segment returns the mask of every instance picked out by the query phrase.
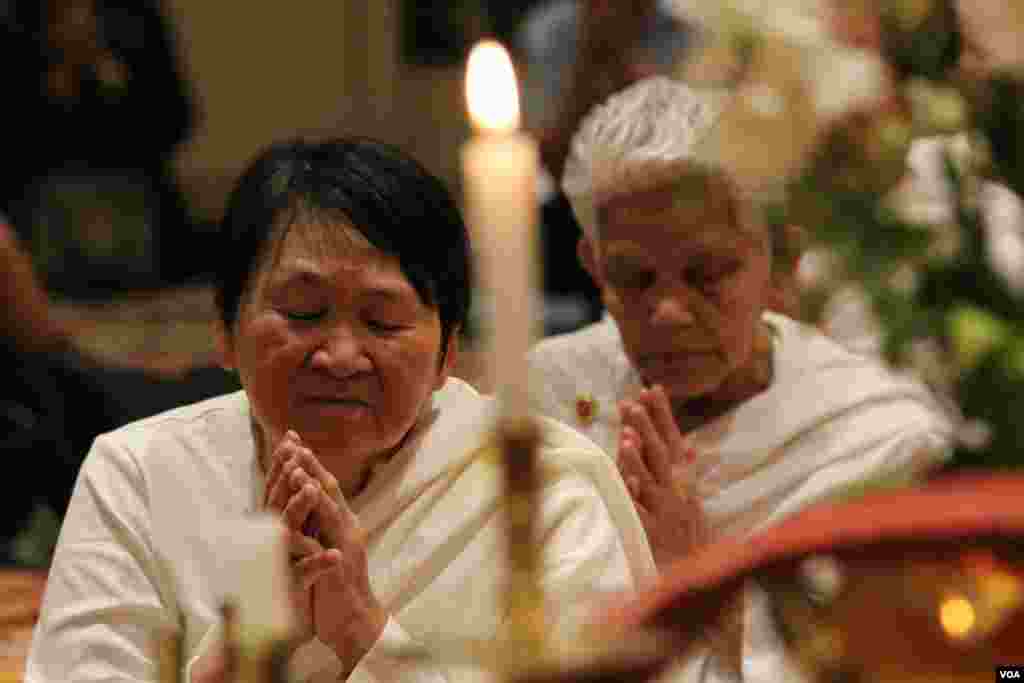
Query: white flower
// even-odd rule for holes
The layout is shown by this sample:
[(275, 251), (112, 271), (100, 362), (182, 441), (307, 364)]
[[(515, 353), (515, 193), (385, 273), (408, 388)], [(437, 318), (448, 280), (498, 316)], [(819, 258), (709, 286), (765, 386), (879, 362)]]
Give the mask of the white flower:
[(956, 436), (959, 442), (971, 451), (978, 451), (987, 447), (991, 442), (993, 434), (991, 425), (982, 420), (977, 419), (973, 419), (965, 422), (959, 429)]
[(991, 267), (998, 274), (1013, 293), (1018, 296), (1024, 294), (1024, 206), (1017, 195), (1004, 186), (987, 182), (982, 191), (981, 204), (983, 211), (983, 223), (986, 235), (986, 253)]
[(705, 146), (706, 161), (728, 169), (742, 185), (751, 186), (783, 180), (802, 170), (827, 125), (849, 111), (867, 108), (881, 101), (888, 88), (885, 68), (875, 53), (842, 46), (829, 36), (824, 20), (824, 8), (819, 0), (674, 0), (674, 11), (683, 19), (705, 29), (705, 48), (695, 50), (693, 60), (680, 66), (678, 77), (718, 86), (727, 81), (734, 94), (727, 102), (721, 121)]
[[(950, 138), (926, 138), (915, 141), (908, 156), (909, 175), (886, 199), (887, 205), (909, 222), (930, 227), (933, 231), (932, 257), (944, 260), (954, 259), (960, 250), (960, 228), (954, 224), (955, 217), (954, 196), (944, 169), (944, 159), (947, 154), (960, 173), (973, 182), (968, 188), (968, 201), (977, 203), (986, 237), (985, 246), (989, 264), (1015, 295), (1024, 295), (1024, 204), (1019, 197), (1005, 186), (994, 182), (981, 182), (972, 174), (979, 161), (967, 135), (961, 134)], [(976, 191), (970, 189), (974, 184), (979, 187)]]
[(735, 85), (724, 100), (720, 118), (695, 152), (698, 160), (711, 166), (725, 169), (742, 188), (755, 192), (789, 177), (800, 169), (815, 145), (818, 127), (811, 94), (799, 72), (800, 57), (790, 45), (767, 39), (759, 42), (748, 68), (747, 77)]
[(948, 220), (952, 196), (951, 191), (945, 179), (943, 165), (943, 155), (945, 151), (945, 139), (940, 137), (918, 138), (912, 144), (907, 156), (908, 174), (905, 188), (908, 194), (908, 201), (911, 196), (916, 204), (933, 206), (932, 211), (942, 210), (944, 216), (941, 220)]
[(869, 51), (850, 48), (829, 42), (808, 53), (810, 75), (815, 85), (815, 100), (818, 113), (827, 120), (835, 120), (851, 110), (869, 109), (878, 103), (887, 91), (889, 80), (883, 61), (875, 54)]
[(936, 340), (931, 338), (913, 340), (908, 348), (905, 360), (911, 371), (917, 376), (932, 386), (948, 392), (954, 377), (953, 365), (947, 355)]
[(967, 119), (967, 103), (955, 88), (938, 84), (925, 79), (914, 79), (908, 83), (905, 91), (911, 106), (915, 127), (928, 134), (947, 133), (954, 133), (962, 129)]
[(972, 176), (976, 174), (983, 163), (983, 155), (978, 149), (977, 138), (965, 132), (960, 132), (945, 139), (945, 151), (960, 174), (964, 176)]
[(822, 316), (821, 327), (825, 334), (853, 352), (865, 355), (874, 355), (879, 353), (881, 345), (882, 328), (866, 292), (857, 285), (849, 284), (838, 289), (827, 302)]
[(805, 290), (834, 283), (843, 272), (838, 257), (832, 250), (822, 247), (815, 247), (807, 250), (800, 256), (796, 271), (796, 280), (801, 289)]
[(791, 65), (792, 72), (807, 83), (817, 112), (829, 120), (853, 109), (859, 109), (877, 102), (888, 83), (882, 60), (871, 51), (851, 48), (837, 42), (830, 34), (826, 22), (827, 4), (819, 0), (723, 0), (716, 2), (705, 0), (674, 0), (674, 11), (681, 19), (701, 27), (710, 35), (705, 47), (715, 52), (756, 41), (766, 41), (768, 45), (785, 45), (795, 49), (796, 62)]
[(705, 0), (675, 0), (671, 4), (672, 11), (682, 19), (716, 33), (736, 33), (752, 28), (778, 34), (792, 41), (818, 41), (823, 33), (824, 4), (818, 0), (722, 0), (716, 3)]
[(920, 276), (917, 270), (910, 263), (902, 263), (887, 275), (887, 282), (890, 288), (897, 293), (908, 297), (913, 296), (918, 290), (920, 283)]
[(883, 199), (883, 206), (893, 211), (902, 220), (911, 224), (933, 226), (951, 223), (955, 217), (948, 190), (945, 186), (926, 181), (911, 168), (909, 172)]
[(961, 228), (956, 222), (957, 217), (953, 200), (952, 190), (947, 181), (943, 167), (943, 155), (947, 145), (942, 138), (922, 138), (912, 143), (907, 160), (908, 171), (902, 180), (883, 198), (883, 206), (894, 212), (902, 221), (930, 229), (933, 238), (926, 257), (942, 262), (953, 261), (961, 251)]

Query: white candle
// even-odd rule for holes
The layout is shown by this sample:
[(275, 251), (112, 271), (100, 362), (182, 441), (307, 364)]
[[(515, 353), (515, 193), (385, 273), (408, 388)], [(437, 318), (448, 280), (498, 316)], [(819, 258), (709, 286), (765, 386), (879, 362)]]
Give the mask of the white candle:
[(476, 133), (462, 149), (462, 165), (467, 221), (477, 256), (477, 277), (482, 290), (493, 302), (489, 327), (491, 349), (488, 373), (501, 399), (505, 416), (515, 418), (526, 415), (528, 400), (525, 354), (536, 335), (537, 286), (538, 272), (535, 228), (537, 222), (536, 177), (539, 161), (537, 144), (519, 129), (519, 106), (515, 73), (507, 52), (495, 41), (483, 41), (474, 47), (468, 60), (466, 80), (467, 103)]

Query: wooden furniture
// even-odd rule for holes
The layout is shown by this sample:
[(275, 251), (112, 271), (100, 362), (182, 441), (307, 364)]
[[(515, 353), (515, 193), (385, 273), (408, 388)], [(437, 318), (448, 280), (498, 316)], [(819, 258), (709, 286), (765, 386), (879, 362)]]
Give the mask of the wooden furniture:
[(7, 568), (0, 570), (0, 683), (14, 683), (22, 681), (25, 661), (27, 656), (33, 628), (38, 617), (46, 576), (45, 570), (31, 570)]
[(87, 355), (101, 362), (116, 366), (140, 367), (165, 375), (181, 374), (191, 368), (210, 366), (216, 363), (215, 321), (217, 317), (212, 286), (192, 285), (157, 291), (126, 294), (112, 300), (94, 303), (56, 302), (52, 308), (54, 317), (71, 332), (76, 345)]

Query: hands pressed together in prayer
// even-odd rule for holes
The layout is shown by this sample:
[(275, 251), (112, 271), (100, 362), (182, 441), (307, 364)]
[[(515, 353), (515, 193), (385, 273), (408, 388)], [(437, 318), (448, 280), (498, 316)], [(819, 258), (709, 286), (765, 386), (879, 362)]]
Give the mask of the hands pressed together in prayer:
[(305, 636), (314, 636), (333, 649), (347, 670), (351, 670), (372, 647), (386, 626), (388, 614), (375, 597), (370, 585), (364, 532), (356, 516), (349, 508), (336, 478), (326, 470), (315, 455), (294, 431), (288, 431), (273, 452), (266, 482), (265, 507), (279, 514), (288, 530), (291, 563), (297, 586), (299, 609)]
[[(376, 599), (370, 586), (364, 533), (356, 516), (349, 508), (336, 478), (328, 471), (294, 431), (288, 431), (272, 453), (264, 493), (265, 508), (280, 515), (286, 528), (290, 563), (295, 581), (293, 597), (300, 620), (300, 641), (316, 636), (333, 650), (347, 671), (353, 669), (379, 638), (387, 623), (388, 614)], [(192, 683), (223, 683), (227, 673), (224, 645), (202, 656), (192, 670)]]
[(622, 425), (619, 442), (617, 463), (646, 532), (657, 565), (661, 567), (688, 554), (710, 540), (710, 532), (701, 503), (695, 491), (692, 468), (697, 453), (685, 441), (673, 415), (667, 395), (661, 386), (643, 389), (637, 400), (624, 400), (619, 403)]

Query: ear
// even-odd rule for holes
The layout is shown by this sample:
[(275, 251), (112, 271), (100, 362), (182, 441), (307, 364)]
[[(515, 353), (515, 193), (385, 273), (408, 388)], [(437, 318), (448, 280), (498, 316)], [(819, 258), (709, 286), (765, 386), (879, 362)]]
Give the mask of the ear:
[(800, 305), (800, 294), (796, 279), (792, 275), (774, 272), (770, 279), (766, 295), (765, 307), (769, 310), (798, 320), (801, 314)]
[(773, 264), (773, 270), (778, 270), (784, 277), (795, 277), (800, 260), (808, 246), (808, 236), (803, 227), (795, 224), (787, 224), (781, 231), (780, 239), (782, 240), (781, 249), (774, 250), (779, 256)]
[(218, 320), (216, 324), (215, 337), (217, 360), (219, 365), (226, 370), (234, 370), (237, 366), (237, 352), (235, 348), (232, 335), (222, 320)]
[(437, 390), (441, 389), (451, 375), (459, 354), (459, 340), (461, 333), (460, 328), (454, 328), (450, 334), (441, 360), (437, 378), (433, 389)]
[(577, 247), (577, 256), (581, 265), (599, 288), (603, 288), (603, 279), (600, 267), (597, 251), (597, 245), (588, 237), (585, 235), (578, 240)]

